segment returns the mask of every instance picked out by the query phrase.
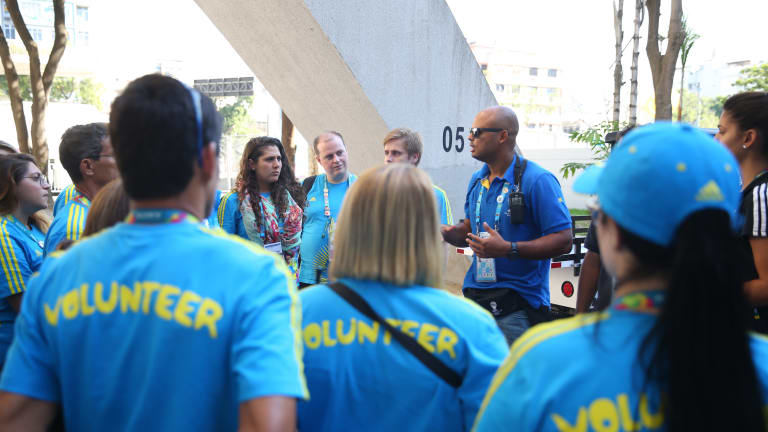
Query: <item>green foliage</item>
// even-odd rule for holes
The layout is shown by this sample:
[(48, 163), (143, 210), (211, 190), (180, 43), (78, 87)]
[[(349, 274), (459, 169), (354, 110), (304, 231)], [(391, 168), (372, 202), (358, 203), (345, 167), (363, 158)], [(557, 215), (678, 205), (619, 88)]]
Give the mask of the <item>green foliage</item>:
[(102, 101), (101, 97), (104, 91), (104, 87), (100, 82), (96, 82), (89, 78), (87, 78), (80, 81), (78, 85), (78, 94), (77, 99), (80, 103), (93, 105), (100, 110), (102, 109)]
[(719, 121), (720, 113), (717, 112), (718, 103), (721, 111), (723, 101), (719, 101), (719, 98), (702, 98), (700, 101), (695, 93), (684, 90), (683, 97), (682, 122), (696, 124), (700, 127), (705, 128), (716, 128)]
[[(53, 102), (75, 102), (92, 105), (101, 110), (102, 106), (101, 97), (104, 91), (103, 85), (89, 78), (79, 80), (71, 77), (55, 77), (49, 91), (49, 100)], [(23, 101), (31, 102), (32, 99), (30, 79), (28, 75), (21, 75), (19, 78), (19, 84)], [(0, 95), (8, 98), (8, 86), (5, 76), (0, 76)]]
[(52, 83), (49, 94), (49, 99), (52, 101), (69, 101), (78, 87), (74, 78), (55, 77)]
[(740, 78), (733, 84), (738, 87), (739, 87), (745, 91), (768, 91), (768, 63), (765, 63), (747, 68), (740, 71)]
[(595, 163), (606, 159), (610, 152), (610, 145), (606, 143), (604, 139), (606, 134), (610, 132), (617, 131), (627, 126), (627, 123), (619, 123), (611, 121), (604, 121), (605, 122), (592, 126), (581, 132), (574, 132), (570, 134), (569, 138), (572, 142), (588, 144), (593, 155), (594, 162), (585, 163), (573, 162), (566, 163), (561, 167), (560, 171), (564, 179), (574, 176), (578, 172)]
[(253, 103), (253, 96), (239, 96), (237, 97), (223, 97), (215, 98), (218, 109), (223, 118), (223, 135), (247, 135), (253, 132), (249, 120), (249, 110)]

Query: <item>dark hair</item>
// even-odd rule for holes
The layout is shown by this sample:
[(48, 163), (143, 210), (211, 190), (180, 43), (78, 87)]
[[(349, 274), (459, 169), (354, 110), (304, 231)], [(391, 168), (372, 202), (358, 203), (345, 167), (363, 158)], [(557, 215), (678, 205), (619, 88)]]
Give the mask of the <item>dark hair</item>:
[(0, 140), (0, 150), (3, 150), (13, 154), (19, 153), (18, 150), (8, 143), (4, 141)]
[(99, 160), (102, 149), (102, 144), (104, 139), (108, 134), (106, 123), (90, 123), (90, 124), (71, 126), (62, 136), (61, 143), (59, 147), (59, 157), (63, 166), (74, 183), (80, 182), (84, 178), (80, 170), (80, 164), (83, 159), (88, 159)]
[[(37, 166), (35, 159), (31, 155), (20, 153), (16, 153), (0, 157), (0, 214), (7, 214), (13, 212), (19, 204), (19, 200), (16, 191), (16, 185), (21, 182), (28, 169), (30, 163)], [(39, 229), (45, 233), (50, 225), (50, 221), (40, 211), (31, 216), (31, 220), (37, 225)]]
[(282, 216), (288, 207), (287, 191), (300, 207), (304, 208), (306, 197), (300, 185), (297, 181), (280, 140), (266, 135), (249, 140), (242, 155), (236, 188), (240, 203), (248, 194), (257, 222), (260, 223), (260, 217), (261, 213), (259, 204), (261, 197), (259, 190), (257, 176), (254, 170), (250, 169), (248, 160), (256, 162), (263, 154), (263, 148), (270, 146), (278, 147), (282, 161), (282, 167), (278, 179), (271, 187), (271, 198), (276, 207), (278, 216)]
[(758, 132), (757, 142), (762, 144), (763, 157), (768, 157), (768, 92), (760, 91), (754, 91), (739, 93), (730, 97), (723, 103), (723, 111), (727, 112), (728, 116), (736, 122), (741, 130), (756, 129)]
[(96, 195), (90, 206), (83, 234), (84, 237), (94, 234), (104, 229), (112, 226), (124, 220), (128, 215), (130, 211), (130, 202), (127, 194), (120, 179), (115, 179), (110, 182), (101, 189)]
[[(130, 197), (136, 199), (152, 199), (172, 197), (182, 192), (190, 182), (199, 159), (197, 121), (191, 91), (175, 78), (154, 74), (144, 76), (131, 82), (120, 96), (115, 99), (111, 108), (109, 129), (118, 167), (126, 190)], [(215, 141), (217, 155), (221, 136), (222, 120), (210, 98), (200, 94), (202, 117), (203, 146)]]
[(314, 138), (313, 143), (313, 149), (316, 156), (320, 156), (318, 154), (318, 145), (321, 139), (321, 137), (325, 137), (329, 135), (333, 135), (339, 138), (346, 149), (346, 146), (343, 138), (342, 136), (339, 132), (335, 131), (327, 131), (320, 134)]
[(668, 247), (659, 246), (619, 227), (622, 244), (638, 259), (638, 268), (626, 280), (655, 274), (664, 276), (668, 282), (666, 298), (654, 327), (645, 337), (638, 359), (644, 365), (646, 384), (653, 383), (667, 396), (663, 404), (666, 429), (670, 431), (715, 430), (765, 431), (762, 400), (748, 334), (748, 306), (743, 294), (740, 267), (740, 247), (738, 237), (731, 228), (728, 215), (720, 210), (709, 209), (693, 213), (678, 227), (673, 243)]

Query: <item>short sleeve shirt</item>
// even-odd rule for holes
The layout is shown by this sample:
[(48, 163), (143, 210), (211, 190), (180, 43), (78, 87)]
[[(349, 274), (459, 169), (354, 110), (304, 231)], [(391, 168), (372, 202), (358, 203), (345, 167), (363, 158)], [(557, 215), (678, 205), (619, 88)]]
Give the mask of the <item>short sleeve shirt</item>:
[[(768, 237), (768, 172), (763, 172), (754, 179), (742, 192), (742, 198), (740, 212), (744, 219), (744, 224), (741, 231), (742, 257), (743, 266), (742, 270), (744, 282), (759, 278), (750, 241), (751, 238), (763, 238)], [(753, 319), (754, 329), (762, 333), (768, 333), (768, 307), (758, 307), (750, 313)]]
[(422, 286), (396, 286), (379, 282), (344, 279), (344, 283), (367, 301), (376, 312), (398, 329), (414, 338), (427, 350), (463, 377), (462, 386), (455, 388), (446, 383), (404, 348), (375, 322), (367, 318), (325, 285), (310, 287), (300, 293), (303, 310), (303, 331), (307, 380), (312, 394), (318, 396), (299, 404), (299, 430), (304, 431), (456, 431), (469, 430), (492, 377), (509, 350), (506, 341), (491, 315), (472, 302), (438, 289)]
[[(356, 179), (355, 175), (349, 174), (347, 181), (338, 184), (328, 183), (325, 174), (317, 176), (307, 196), (300, 252), (301, 262), (299, 270), (299, 282), (313, 284), (318, 282), (318, 272), (321, 279), (327, 280), (327, 272), (329, 261), (329, 223), (335, 224), (342, 206), (344, 198), (350, 186)], [(325, 216), (325, 210), (324, 187), (327, 183), (330, 212), (330, 216)]]
[(1, 367), (13, 339), (13, 331), (16, 313), (9, 303), (8, 298), (25, 292), (30, 278), (39, 268), (43, 259), (43, 246), (44, 234), (34, 225), (30, 228), (25, 226), (12, 215), (2, 215), (0, 219), (0, 261), (2, 273), (0, 280), (0, 365)]
[(440, 223), (446, 225), (453, 225), (453, 218), (449, 201), (446, 192), (442, 189), (438, 187), (433, 185), (435, 195), (437, 202), (438, 212), (440, 219)]
[(122, 430), (237, 430), (239, 404), (253, 398), (275, 395), (303, 398), (308, 396), (303, 374), (300, 328), (301, 309), (295, 285), (283, 261), (259, 247), (217, 230), (210, 230), (178, 213), (175, 223), (122, 223), (76, 244), (65, 252), (56, 252), (46, 258), (39, 275), (30, 282), (16, 326), (16, 337), (8, 355), (0, 389), (63, 405), (67, 430), (87, 431)]
[[(610, 305), (613, 292), (615, 287), (615, 283), (613, 278), (606, 270), (601, 261), (597, 283), (597, 291), (596, 296), (593, 300), (591, 305), (593, 309), (602, 310)], [(588, 230), (584, 243), (585, 248), (599, 255), (599, 246), (597, 238), (597, 232), (594, 221), (592, 221)]]
[[(483, 221), (493, 228), (497, 206), (497, 199), (503, 195), (498, 227), (499, 234), (507, 241), (528, 241), (571, 228), (571, 219), (559, 183), (553, 175), (529, 159), (521, 181), (522, 191), (524, 195), (525, 209), (524, 222), (520, 224), (512, 224), (510, 219), (509, 200), (509, 193), (504, 194), (505, 181), (514, 188), (514, 168), (517, 155), (503, 177), (494, 179), (492, 183), (488, 183), (489, 169), (485, 164), (470, 180), (465, 203), (465, 214), (470, 222), (473, 234), (483, 230)], [(549, 306), (549, 277), (550, 259), (539, 260), (495, 258), (497, 283), (476, 282), (476, 271), (477, 257), (475, 257), (465, 277), (463, 288), (485, 289), (490, 288), (509, 288), (515, 290), (534, 308)], [(483, 193), (480, 209), (480, 224), (475, 221), (478, 198), (482, 187)]]
[(84, 230), (88, 212), (90, 207), (90, 200), (75, 190), (75, 195), (61, 208), (54, 218), (46, 236), (45, 242), (44, 253), (46, 256), (54, 252), (61, 241), (65, 239), (76, 241), (80, 239)]
[[(506, 430), (513, 424), (517, 430), (526, 431), (608, 430), (607, 426), (614, 426), (611, 430), (665, 430), (664, 416), (660, 406), (661, 396), (657, 385), (642, 386), (645, 381), (644, 369), (638, 359), (644, 336), (656, 322), (657, 316), (641, 310), (622, 309), (626, 304), (643, 305), (648, 303), (639, 296), (630, 294), (614, 301), (608, 312), (586, 314), (533, 327), (519, 338), (512, 347), (509, 355), (494, 378), (476, 421), (474, 431), (493, 431)], [(768, 368), (763, 367), (768, 361), (768, 339), (752, 334), (750, 341), (753, 358), (764, 399), (768, 392)], [(643, 353), (650, 353), (654, 349), (651, 344)]]
[(63, 189), (58, 196), (54, 204), (53, 213), (54, 218), (63, 207), (71, 201), (78, 193), (74, 184), (70, 184)]

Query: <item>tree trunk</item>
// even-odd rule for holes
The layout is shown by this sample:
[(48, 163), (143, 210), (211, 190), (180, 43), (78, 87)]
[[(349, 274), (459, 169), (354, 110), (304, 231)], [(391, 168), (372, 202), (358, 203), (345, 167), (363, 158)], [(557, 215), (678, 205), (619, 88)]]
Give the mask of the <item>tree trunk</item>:
[(48, 161), (48, 149), (45, 128), (45, 116), (48, 103), (48, 94), (59, 63), (65, 51), (67, 40), (67, 33), (65, 22), (64, 0), (53, 0), (55, 37), (53, 46), (44, 70), (42, 73), (38, 46), (26, 26), (18, 5), (18, 0), (7, 0), (6, 4), (15, 28), (29, 55), (30, 82), (33, 101), (32, 108), (31, 136), (32, 140), (32, 153), (38, 163), (39, 167), (43, 173), (47, 175)]
[(654, 87), (655, 103), (655, 120), (672, 120), (671, 94), (673, 86), (673, 82), (678, 55), (683, 42), (684, 36), (682, 29), (682, 0), (671, 0), (671, 10), (669, 26), (667, 37), (667, 48), (664, 54), (661, 54), (659, 44), (659, 34), (660, 0), (647, 0), (646, 5), (649, 17), (648, 36), (646, 51), (650, 64)]
[(614, 85), (614, 95), (613, 122), (616, 128), (620, 118), (620, 95), (622, 84), (623, 75), (622, 62), (623, 24), (623, 0), (618, 0), (618, 7), (615, 2), (613, 3), (614, 13), (615, 47)]
[(17, 137), (17, 141), (20, 152), (30, 154), (28, 130), (23, 105), (23, 101), (19, 85), (19, 78), (15, 66), (11, 57), (9, 46), (2, 30), (0, 30), (0, 59), (2, 59), (3, 67), (8, 87), (8, 91)]
[(295, 168), (295, 159), (296, 147), (293, 141), (293, 137), (294, 127), (292, 121), (288, 117), (284, 111), (281, 111), (282, 115), (282, 127), (281, 140), (285, 150), (288, 162), (292, 168)]
[(640, 30), (643, 20), (643, 16), (644, 12), (643, 7), (643, 0), (636, 0), (633, 40), (633, 47), (631, 73), (630, 92), (629, 115), (629, 124), (632, 126), (636, 125), (637, 121), (637, 100), (638, 78), (639, 43), (640, 37)]

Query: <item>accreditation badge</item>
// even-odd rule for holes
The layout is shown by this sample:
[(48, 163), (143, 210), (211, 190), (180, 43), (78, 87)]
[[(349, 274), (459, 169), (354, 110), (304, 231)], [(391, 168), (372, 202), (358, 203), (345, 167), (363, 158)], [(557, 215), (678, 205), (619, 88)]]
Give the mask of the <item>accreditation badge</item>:
[(273, 243), (265, 244), (264, 247), (267, 251), (278, 254), (278, 255), (282, 255), (282, 247), (281, 242), (275, 242)]
[[(479, 258), (478, 256), (476, 266), (476, 282), (493, 283), (497, 282), (497, 279), (495, 265), (495, 258)], [(477, 236), (483, 239), (490, 237), (490, 234), (486, 232), (480, 232)]]

